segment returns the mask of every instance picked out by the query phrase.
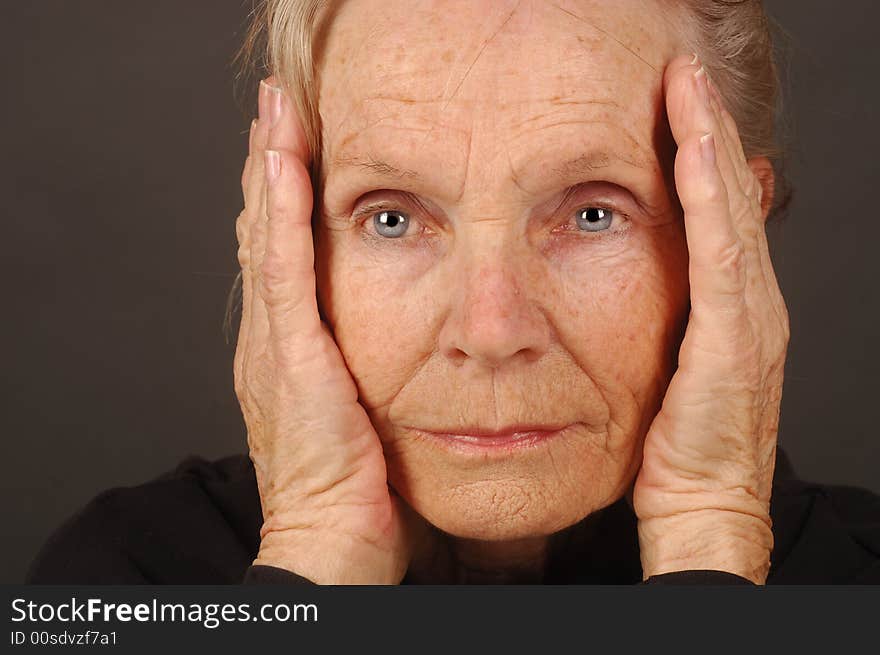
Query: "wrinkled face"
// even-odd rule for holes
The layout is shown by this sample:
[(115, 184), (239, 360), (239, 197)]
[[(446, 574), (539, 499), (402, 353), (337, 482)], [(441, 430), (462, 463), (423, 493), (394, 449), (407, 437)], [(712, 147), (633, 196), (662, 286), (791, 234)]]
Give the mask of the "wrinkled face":
[[(319, 301), (384, 446), (390, 484), (423, 518), (452, 535), (495, 540), (551, 534), (622, 497), (638, 470), (643, 439), (669, 382), (688, 309), (687, 256), (682, 217), (672, 186), (673, 145), (665, 118), (661, 81), (665, 64), (677, 54), (675, 33), (665, 26), (661, 4), (648, 0), (474, 1), (348, 0), (335, 12), (320, 59), (324, 189), (321, 221), (316, 227)], [(447, 438), (433, 434), (496, 431), (523, 425), (565, 427), (551, 437), (498, 442)]]

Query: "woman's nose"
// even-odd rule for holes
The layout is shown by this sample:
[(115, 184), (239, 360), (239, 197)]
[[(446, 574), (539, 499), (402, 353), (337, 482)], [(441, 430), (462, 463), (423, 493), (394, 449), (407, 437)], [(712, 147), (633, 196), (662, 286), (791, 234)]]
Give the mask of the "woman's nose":
[(511, 258), (487, 257), (484, 252), (483, 260), (459, 267), (454, 284), (454, 291), (450, 296), (451, 304), (450, 311), (439, 336), (441, 352), (457, 365), (464, 365), (468, 360), (488, 368), (498, 368), (515, 359), (534, 361), (547, 351), (550, 338), (550, 329), (529, 279), (529, 274)]

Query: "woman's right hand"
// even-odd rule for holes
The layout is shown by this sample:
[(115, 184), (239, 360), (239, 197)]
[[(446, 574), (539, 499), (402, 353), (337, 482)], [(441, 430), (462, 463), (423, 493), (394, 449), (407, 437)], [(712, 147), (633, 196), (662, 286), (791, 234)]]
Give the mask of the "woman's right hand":
[(251, 127), (249, 153), (241, 179), (246, 204), (236, 223), (243, 288), (242, 317), (234, 363), (235, 390), (247, 428), (250, 457), (254, 464), (264, 517), (259, 553), (254, 563), (285, 568), (320, 584), (399, 584), (409, 564), (412, 542), (407, 528), (412, 512), (388, 486), (382, 445), (363, 407), (358, 403), (358, 391), (328, 327), (321, 320), (317, 305), (311, 220), (313, 193), (308, 170), (309, 152), (303, 129), (290, 100), (279, 89), (260, 83), (260, 117)]

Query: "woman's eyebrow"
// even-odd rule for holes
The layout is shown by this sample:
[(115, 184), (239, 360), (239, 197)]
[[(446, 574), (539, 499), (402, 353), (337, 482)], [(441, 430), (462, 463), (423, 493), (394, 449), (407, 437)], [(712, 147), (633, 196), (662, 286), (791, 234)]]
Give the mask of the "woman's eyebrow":
[[(615, 159), (637, 168), (647, 169), (652, 168), (651, 163), (623, 156), (617, 153), (603, 150), (594, 150), (576, 156), (549, 168), (550, 172), (563, 179), (571, 179), (591, 174), (597, 170), (610, 166)], [(398, 167), (374, 155), (364, 156), (344, 156), (334, 159), (334, 165), (340, 167), (354, 167), (368, 172), (373, 176), (383, 179), (417, 181), (422, 179), (422, 175), (416, 171)]]
[[(658, 185), (663, 178), (663, 168), (655, 153), (641, 147), (636, 151), (616, 149), (597, 144), (591, 148), (569, 157), (555, 153), (524, 160), (525, 170), (510, 170), (511, 182), (527, 197), (536, 197), (593, 180), (611, 182), (630, 190), (644, 207), (660, 206), (666, 185)], [(425, 192), (454, 201), (462, 196), (459, 182), (449, 177), (442, 167), (415, 170), (400, 163), (392, 163), (384, 159), (374, 150), (369, 153), (343, 153), (329, 160), (334, 164), (322, 176), (323, 187), (334, 168), (339, 172), (352, 169), (372, 179), (372, 185), (418, 193)]]
[(556, 166), (550, 168), (551, 172), (565, 179), (586, 175), (600, 169), (609, 167), (615, 159), (633, 167), (645, 169), (651, 168), (650, 162), (627, 157), (615, 152), (600, 150), (593, 150), (570, 159)]
[(366, 171), (378, 177), (383, 178), (399, 180), (416, 180), (421, 179), (421, 175), (417, 172), (409, 169), (402, 169), (375, 156), (371, 155), (364, 156), (341, 156), (334, 159), (333, 162), (334, 166), (343, 168), (348, 167), (355, 167)]

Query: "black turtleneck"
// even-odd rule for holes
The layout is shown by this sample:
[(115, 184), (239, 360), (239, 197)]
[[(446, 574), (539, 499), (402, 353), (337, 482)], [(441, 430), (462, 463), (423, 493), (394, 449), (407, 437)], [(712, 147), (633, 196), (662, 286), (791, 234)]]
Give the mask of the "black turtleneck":
[[(31, 565), (25, 580), (30, 583), (65, 584), (178, 584), (309, 583), (295, 573), (272, 567), (250, 566), (258, 551), (262, 515), (253, 467), (247, 456), (238, 455), (211, 462), (193, 456), (157, 479), (139, 486), (105, 490), (52, 534)], [(775, 543), (767, 584), (880, 584), (880, 496), (855, 487), (811, 484), (797, 479), (786, 456), (779, 449), (771, 505)], [(587, 519), (590, 530), (573, 529), (553, 550), (545, 574), (545, 584), (639, 584), (642, 580), (635, 516), (624, 498)], [(750, 584), (747, 580), (722, 572), (686, 571), (651, 577), (647, 584)]]

